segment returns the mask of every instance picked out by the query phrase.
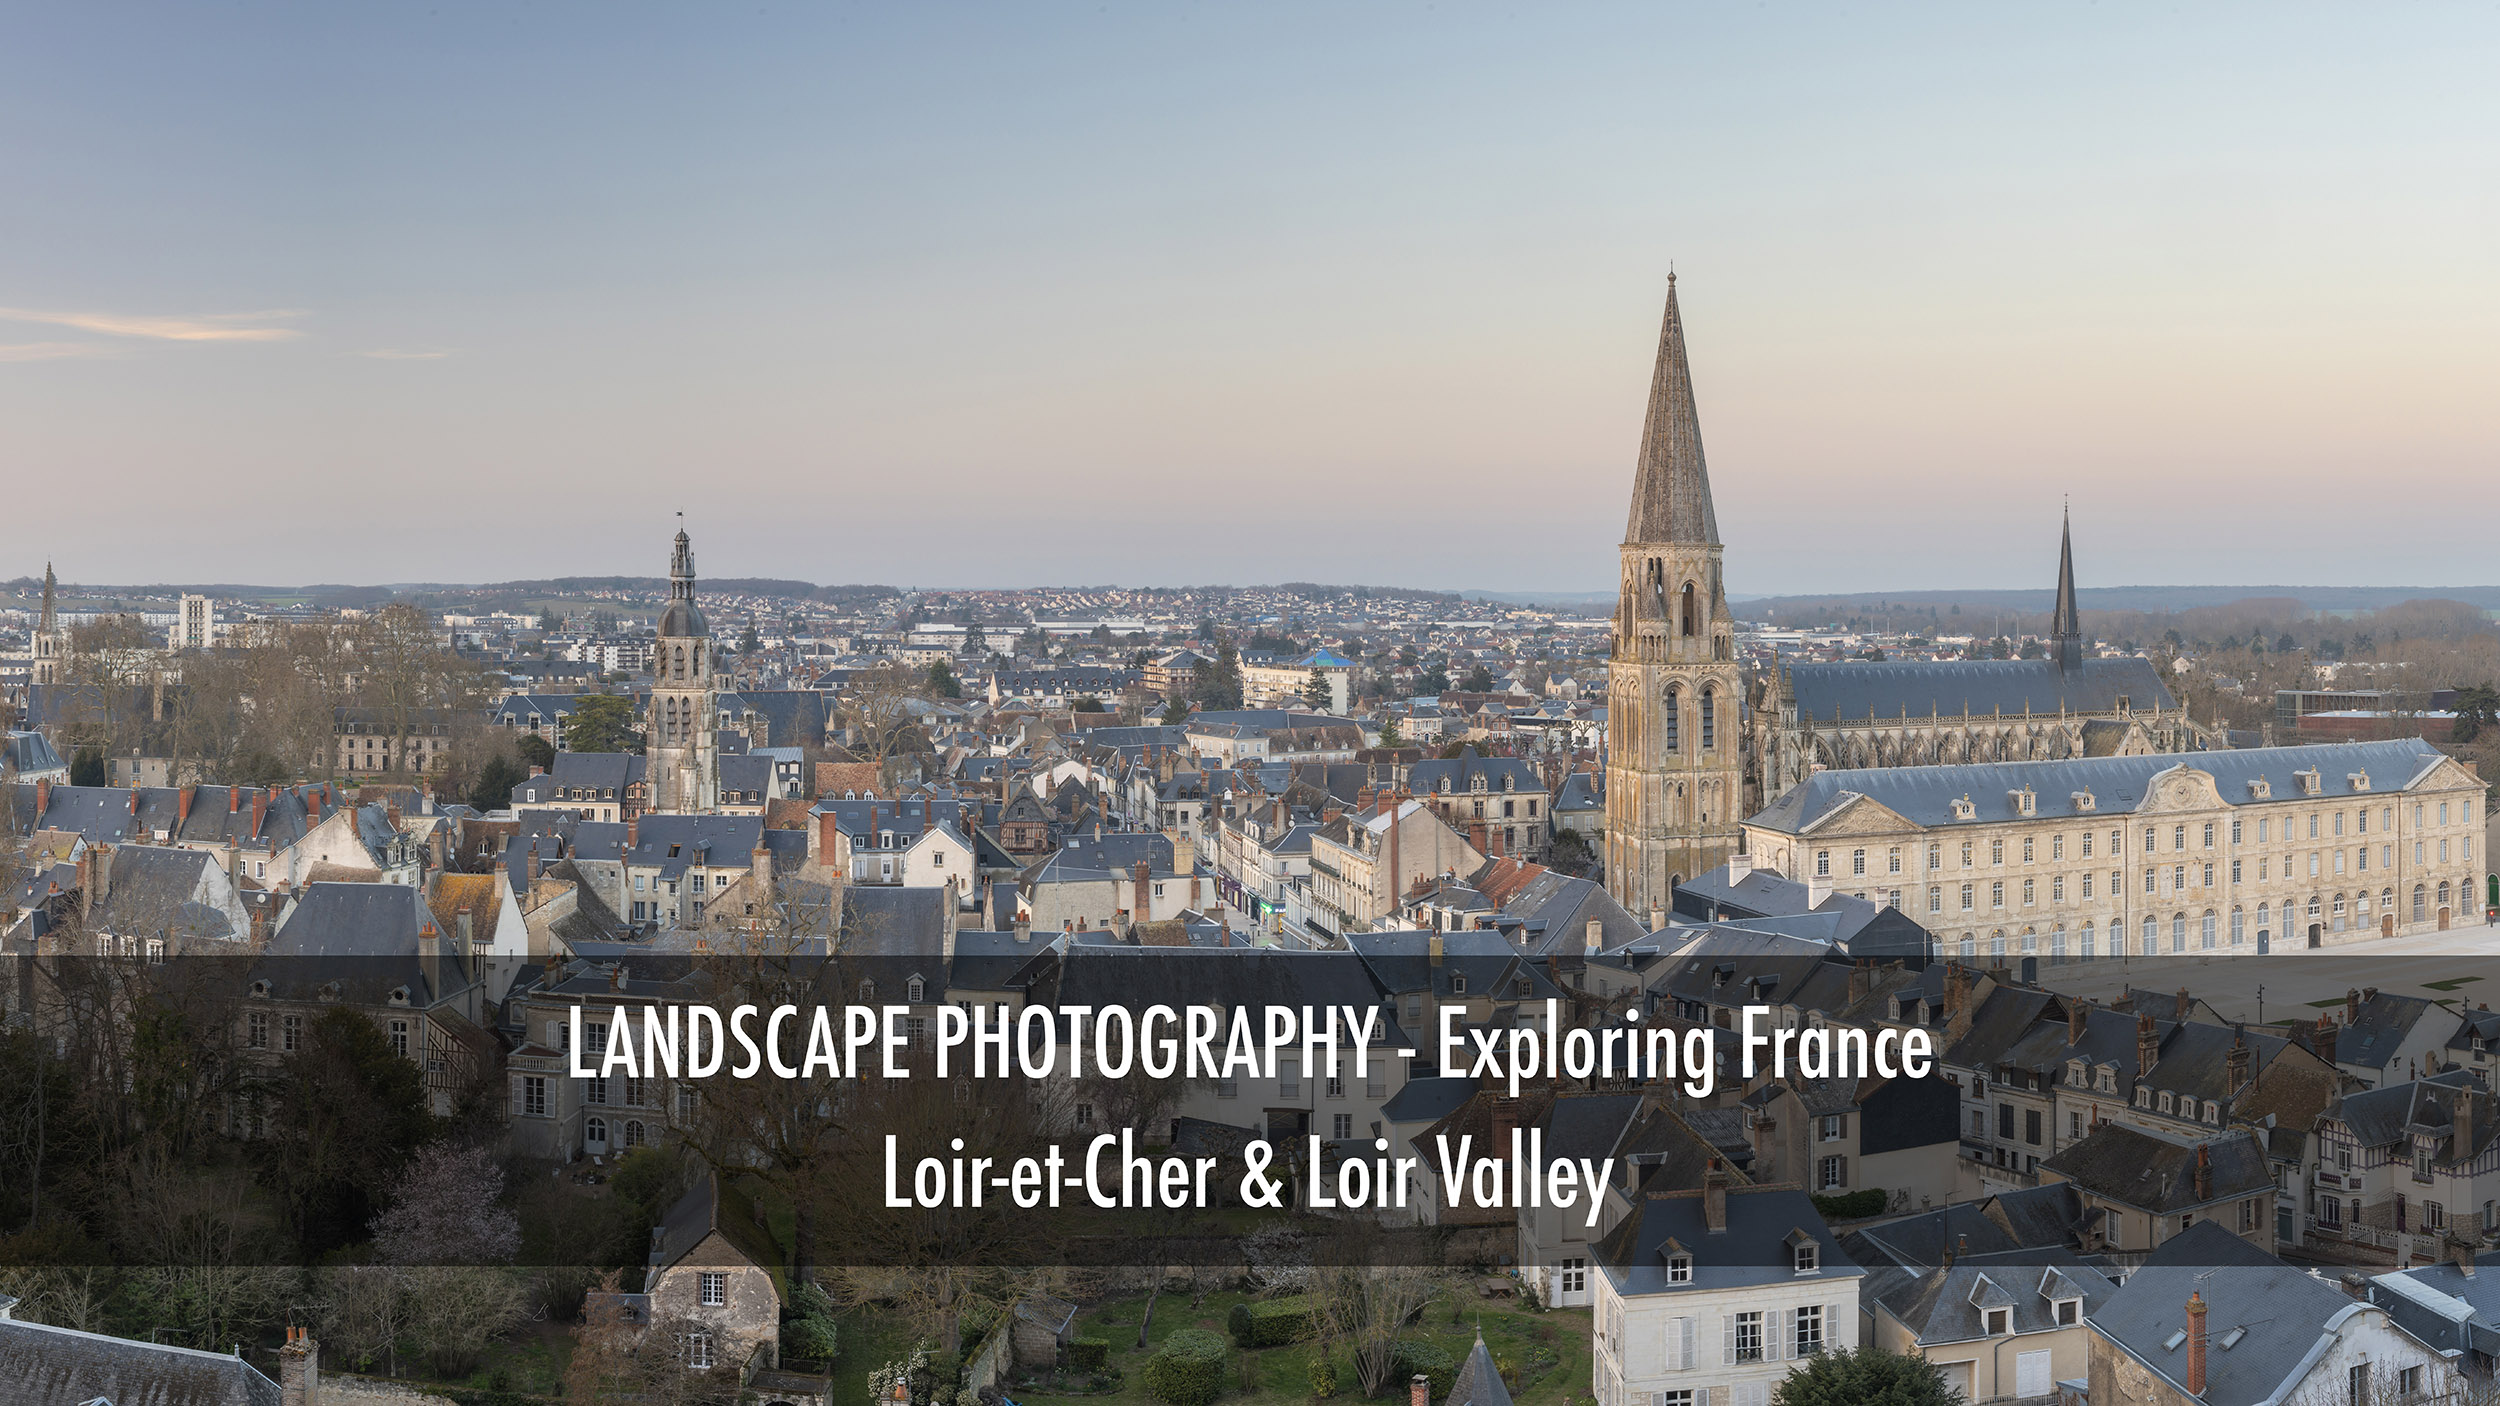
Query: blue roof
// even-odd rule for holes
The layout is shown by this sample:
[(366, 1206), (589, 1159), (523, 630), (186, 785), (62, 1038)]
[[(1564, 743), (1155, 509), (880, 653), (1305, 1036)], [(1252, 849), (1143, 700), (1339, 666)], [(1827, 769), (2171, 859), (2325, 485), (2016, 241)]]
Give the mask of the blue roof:
[[(2320, 798), (2340, 798), (2363, 793), (2352, 778), (2366, 777), (2369, 794), (2404, 789), (2445, 757), (2431, 743), (2414, 739), (2225, 751), (1948, 766), (1903, 767), (1824, 771), (1803, 781), (1747, 823), (1764, 828), (1799, 834), (1859, 796), (1866, 796), (1922, 827), (1997, 823), (2014, 816), (2013, 792), (2032, 789), (2039, 817), (2130, 812), (2141, 803), (2156, 777), (2175, 769), (2212, 775), (2225, 805), (2244, 805), (2258, 800), (2253, 782), (2266, 781), (2272, 801), (2301, 797), (2299, 774), (2314, 769), (2321, 775)], [(2087, 791), (2093, 799), (2092, 811), (2084, 811), (2073, 797)], [(1956, 816), (1955, 805), (1966, 798), (1973, 804), (1969, 817)]]
[(2130, 657), (2083, 660), (2073, 669), (2061, 669), (2054, 659), (1939, 661), (1799, 663), (1789, 666), (1788, 676), (1800, 717), (1819, 722), (1940, 716), (2099, 714), (2119, 711), (2121, 698), (2132, 711), (2171, 710), (2178, 706), (2150, 660)]

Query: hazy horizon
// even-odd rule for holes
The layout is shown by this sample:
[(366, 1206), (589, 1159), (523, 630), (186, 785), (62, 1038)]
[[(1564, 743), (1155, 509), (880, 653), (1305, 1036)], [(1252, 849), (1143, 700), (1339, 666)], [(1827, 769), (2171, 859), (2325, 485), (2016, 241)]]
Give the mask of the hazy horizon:
[(1669, 261), (1676, 267), (1732, 594), (2046, 589), (2070, 493), (2080, 582), (2323, 578), (2438, 593), (2491, 577), (2470, 509), (2499, 502), (2500, 428), (2488, 411), (2500, 295), (2500, 107), (2488, 78), (2500, 16), (2468, 7), (1809, 10), (1261, 7), (727, 12), (579, 6), (308, 9), (249, 4), (212, 10), (81, 6), (16, 13), (0, 70), (12, 219), (0, 226), (0, 461), (49, 516), (0, 573), (211, 581), (500, 580), (660, 573), (682, 507), (705, 575), (1001, 588), (1038, 581), (1396, 580), (1421, 589), (1572, 593), (1610, 587)]

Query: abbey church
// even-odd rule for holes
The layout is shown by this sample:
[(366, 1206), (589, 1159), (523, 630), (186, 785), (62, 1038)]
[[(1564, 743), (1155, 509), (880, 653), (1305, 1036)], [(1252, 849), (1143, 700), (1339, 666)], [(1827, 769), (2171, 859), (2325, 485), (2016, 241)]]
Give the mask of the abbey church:
[(2222, 745), (2217, 736), (2192, 723), (2149, 659), (2093, 655), (2076, 605), (2070, 528), (2062, 533), (2050, 652), (2039, 659), (1872, 662), (1787, 662), (1747, 680), (1740, 670), (1674, 278), (1671, 274), (1621, 558), (1608, 684), (1604, 862), (1608, 891), (1633, 914), (1654, 914), (1671, 906), (1674, 886), (1719, 866), (1737, 849), (1741, 821), (1823, 770), (2182, 752)]

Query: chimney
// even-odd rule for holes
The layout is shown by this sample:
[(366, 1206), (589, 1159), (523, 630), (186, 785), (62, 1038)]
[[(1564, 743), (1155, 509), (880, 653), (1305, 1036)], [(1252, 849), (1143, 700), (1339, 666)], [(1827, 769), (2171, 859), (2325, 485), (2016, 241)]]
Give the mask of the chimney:
[(2461, 1162), (2472, 1161), (2476, 1154), (2474, 1092), (2470, 1087), (2456, 1091), (2452, 1108), (2452, 1158)]
[(2470, 1280), (2475, 1276), (2475, 1246), (2473, 1241), (2463, 1236), (2451, 1234), (2445, 1242), (2452, 1263), (2462, 1276)]
[(305, 796), (307, 811), (307, 827), (319, 823), (324, 797), (321, 789), (316, 786), (306, 791)]
[(279, 1351), (279, 1385), (281, 1406), (319, 1406), (319, 1347), (308, 1329), (289, 1326), (285, 1343)]
[(1584, 951), (1591, 957), (1599, 955), (1603, 952), (1603, 922), (1601, 918), (1591, 917), (1586, 921), (1585, 930)]
[(2243, 1031), (2235, 1029), (2234, 1043), (2226, 1053), (2226, 1092), (2235, 1097), (2248, 1083), (2252, 1057), (2252, 1052), (2245, 1041)]
[(1195, 873), (1194, 839), (1186, 827), (1179, 827), (1165, 832), (1173, 850), (1172, 872), (1176, 877), (1187, 878)]
[(1445, 940), (1441, 931), (1436, 928), (1430, 931), (1427, 940), (1428, 965), (1433, 968), (1437, 968), (1442, 964), (1445, 954)]
[(756, 891), (759, 897), (769, 899), (774, 892), (775, 876), (773, 856), (763, 837), (760, 833), (759, 838), (751, 854), (751, 874), (757, 886)]
[(2138, 1079), (2148, 1076), (2158, 1060), (2159, 1039), (2155, 1022), (2151, 1014), (2138, 1015), (2137, 1030)]
[(2331, 1066), (2337, 1063), (2338, 1029), (2329, 1014), (2320, 1014), (2313, 1036), (2313, 1044), (2319, 1057)]
[(2196, 1156), (2193, 1186), (2196, 1201), (2200, 1204), (2212, 1200), (2212, 1171), (2210, 1163), (2210, 1144), (2200, 1143), (2196, 1148)]
[(129, 790), (129, 814), (135, 818), (139, 813), (141, 802), (141, 790), (135, 783)]
[(234, 815), (239, 813), (241, 807), (243, 788), (236, 786), (227, 787), (229, 798), (228, 815)]
[(1018, 912), (1013, 921), (1014, 941), (1020, 945), (1028, 945), (1031, 940), (1031, 919), (1028, 913)]
[(177, 835), (186, 824), (197, 795), (197, 785), (183, 786), (178, 790), (176, 831)]
[(240, 855), (239, 846), (230, 835), (225, 846), (223, 864), (229, 884), (238, 887), (240, 878)]
[(533, 779), (545, 774), (545, 769), (539, 765), (533, 764), (529, 766), (528, 774), (528, 778)]
[(2358, 989), (2348, 988), (2346, 999), (2346, 1024), (2357, 1024), (2363, 997)]
[(1864, 1000), (1869, 993), (1871, 977), (1871, 961), (1862, 958), (1851, 964), (1847, 993), (1847, 1003), (1854, 1005)]
[(2068, 1011), (2069, 1045), (2080, 1045), (2086, 1036), (2092, 1005), (2088, 999), (2076, 998), (2070, 1001)]
[(443, 992), (441, 938), (436, 925), (429, 919), (422, 922), (418, 936), (418, 957), (429, 1000)]
[(1819, 909), (1831, 896), (1832, 888), (1829, 876), (1813, 875), (1807, 878), (1808, 902), (1808, 910)]
[(1137, 916), (1138, 921), (1150, 921), (1152, 916), (1151, 901), (1150, 870), (1146, 861), (1138, 860), (1133, 864), (1132, 877), (1133, 889), (1132, 910)]
[(1409, 1406), (1432, 1406), (1430, 1380), (1428, 1376), (1423, 1374), (1416, 1374), (1411, 1378)]
[(2207, 1309), (2200, 1292), (2193, 1292), (2186, 1306), (2187, 1320), (2187, 1359), (2184, 1385), (2189, 1396), (2202, 1397), (2206, 1391)]
[(1967, 1234), (1960, 1234), (1955, 1237), (1954, 1244), (1946, 1248), (1943, 1255), (1943, 1268), (1950, 1268), (1962, 1254), (1967, 1253)]
[(1714, 1157), (1709, 1160), (1703, 1180), (1702, 1199), (1707, 1231), (1712, 1234), (1723, 1234), (1727, 1227), (1727, 1195), (1729, 1179), (1721, 1159)]
[(475, 905), (463, 905), (456, 912), (456, 930), (459, 938), (462, 954), (474, 954), (476, 950), (473, 909)]
[(2379, 989), (2373, 985), (2363, 987), (2361, 991), (2361, 999), (2363, 1004), (2368, 1004), (2374, 1001)]
[(527, 877), (533, 884), (541, 877), (542, 861), (534, 837), (526, 850)]
[(1749, 876), (1753, 868), (1753, 862), (1750, 855), (1742, 853), (1731, 854), (1727, 861), (1727, 877), (1729, 884), (1734, 885)]
[(1649, 911), (1650, 930), (1652, 934), (1665, 930), (1667, 926), (1667, 909), (1662, 905), (1653, 905)]
[(256, 838), (262, 835), (265, 817), (270, 798), (269, 788), (254, 788), (252, 796), (251, 821), (250, 835)]
[(49, 797), (53, 782), (48, 779), (40, 779), (35, 784), (35, 821), (40, 826), (44, 814), (48, 807)]

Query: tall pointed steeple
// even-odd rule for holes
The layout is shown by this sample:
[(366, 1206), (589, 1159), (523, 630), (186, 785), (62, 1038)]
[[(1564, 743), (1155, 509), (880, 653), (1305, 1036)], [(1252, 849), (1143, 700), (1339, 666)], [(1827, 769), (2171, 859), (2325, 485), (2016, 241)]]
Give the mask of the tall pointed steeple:
[(1673, 275), (1671, 271), (1661, 337), (1655, 365), (1625, 540), (1626, 544), (1719, 543)]
[(2064, 515), (2061, 528), (2060, 562), (2051, 630), (2055, 646), (2055, 656), (2061, 670), (2071, 670), (2079, 666), (2083, 658), (2082, 632), (2075, 590), (2072, 565), (2070, 509)]

